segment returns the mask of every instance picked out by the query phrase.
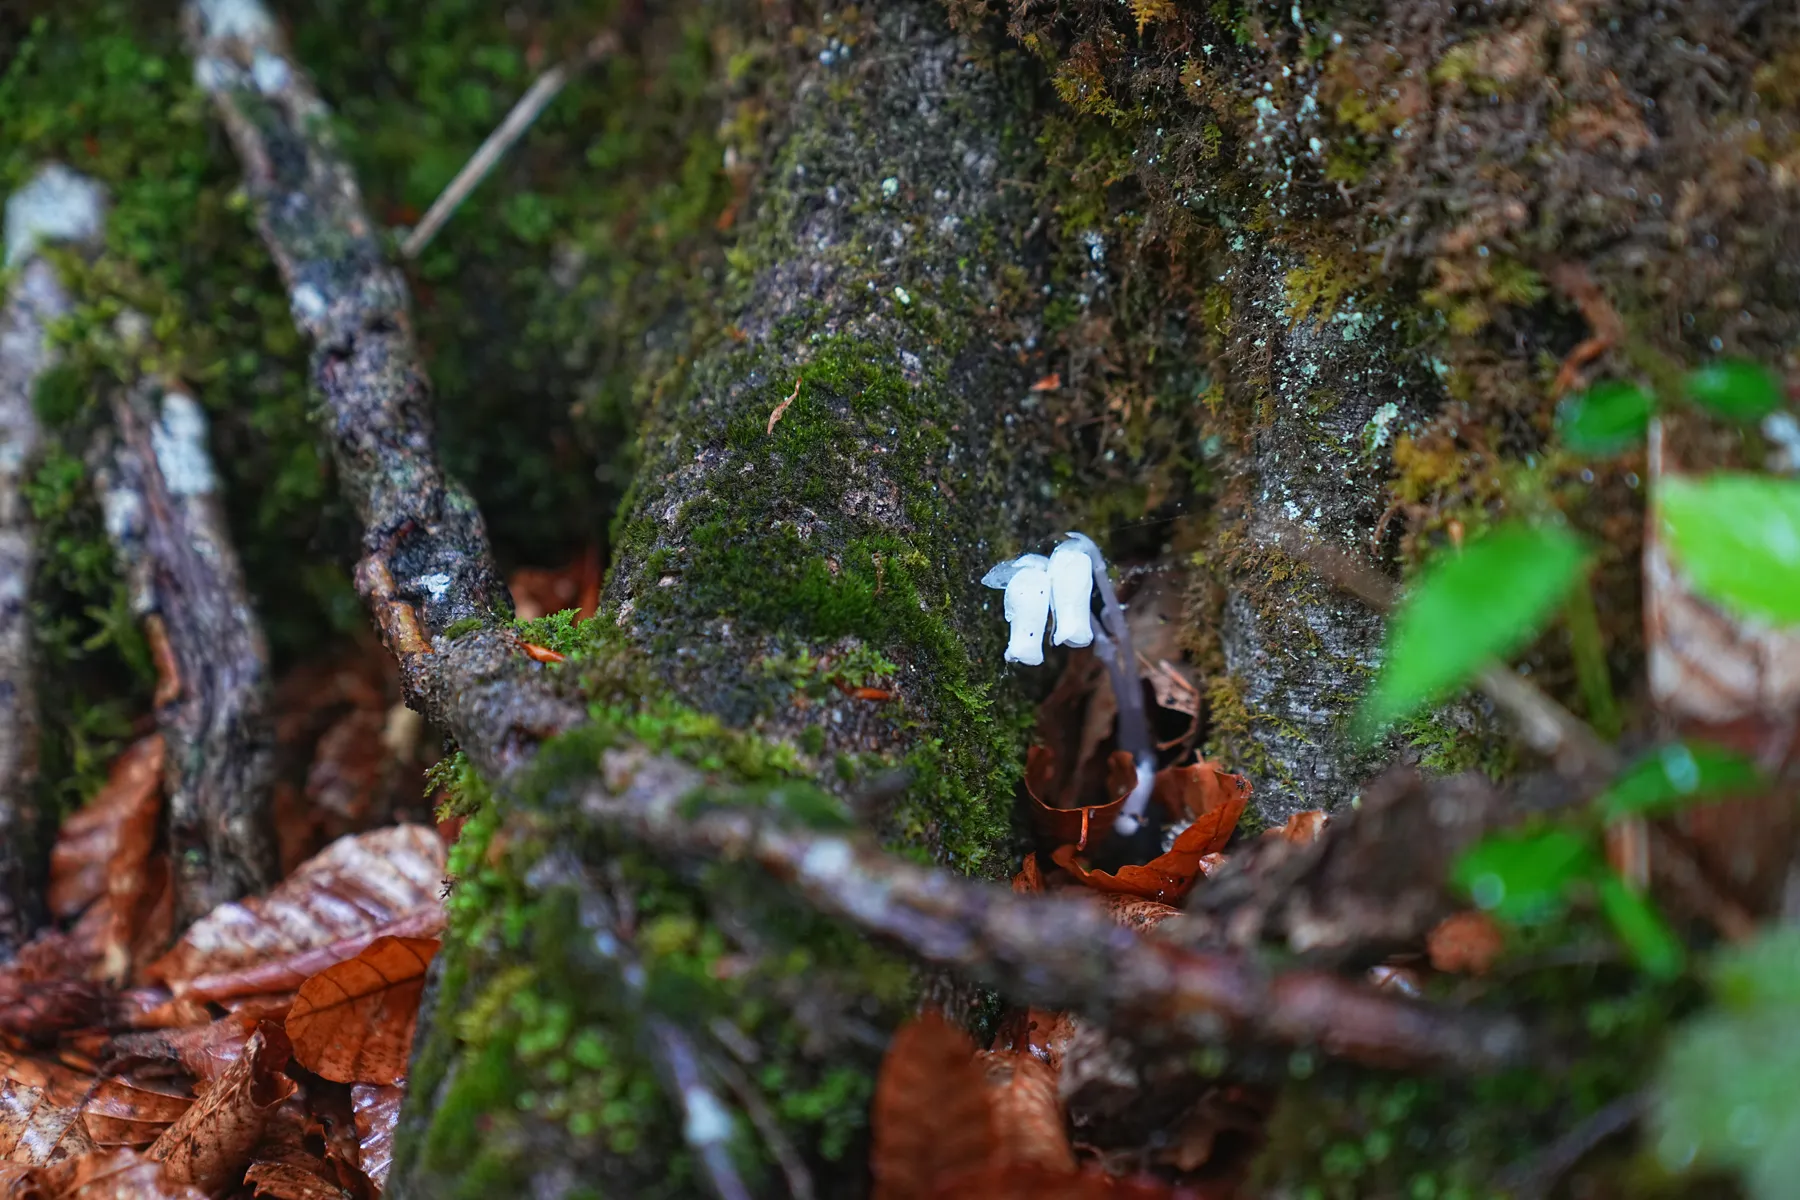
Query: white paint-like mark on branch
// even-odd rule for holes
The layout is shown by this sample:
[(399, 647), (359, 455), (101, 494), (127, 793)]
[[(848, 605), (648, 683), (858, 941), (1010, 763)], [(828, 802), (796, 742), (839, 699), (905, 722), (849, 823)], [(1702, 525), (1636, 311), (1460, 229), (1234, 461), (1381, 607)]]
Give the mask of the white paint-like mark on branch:
[(106, 195), (101, 185), (55, 162), (44, 166), (7, 199), (5, 211), (5, 265), (12, 266), (26, 258), (42, 243), (62, 241), (82, 243), (96, 241), (101, 237)]
[(267, 8), (258, 0), (197, 0), (196, 7), (201, 19), (204, 36), (215, 39), (237, 38), (247, 42), (260, 42), (272, 37), (277, 27)]
[(452, 580), (447, 573), (438, 572), (419, 577), (415, 582), (418, 586), (423, 588), (434, 602), (440, 602), (445, 599)]
[(212, 492), (217, 485), (207, 449), (207, 423), (204, 413), (192, 397), (177, 390), (164, 394), (160, 419), (151, 428), (151, 444), (158, 468), (170, 493), (176, 496), (206, 495)]

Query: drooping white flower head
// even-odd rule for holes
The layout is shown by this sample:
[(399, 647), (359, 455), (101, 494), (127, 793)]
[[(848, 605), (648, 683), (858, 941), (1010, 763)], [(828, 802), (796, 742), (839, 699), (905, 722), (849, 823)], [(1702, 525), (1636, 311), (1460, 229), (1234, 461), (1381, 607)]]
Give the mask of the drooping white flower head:
[(1051, 599), (1055, 619), (1053, 644), (1085, 648), (1094, 641), (1090, 608), (1094, 585), (1094, 565), (1082, 543), (1072, 539), (1057, 545), (1049, 559)]
[(985, 586), (1004, 590), (1004, 615), (1010, 626), (1010, 638), (1004, 659), (1026, 665), (1040, 665), (1044, 659), (1043, 640), (1049, 617), (1051, 590), (1050, 560), (1040, 554), (1027, 554), (994, 566), (981, 580)]

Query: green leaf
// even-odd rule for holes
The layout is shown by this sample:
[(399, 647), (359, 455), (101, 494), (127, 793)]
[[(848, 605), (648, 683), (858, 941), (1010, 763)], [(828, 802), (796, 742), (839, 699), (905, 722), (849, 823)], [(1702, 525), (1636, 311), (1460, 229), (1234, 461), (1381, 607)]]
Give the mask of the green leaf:
[(1654, 411), (1655, 401), (1651, 393), (1637, 384), (1621, 381), (1604, 381), (1566, 401), (1559, 410), (1557, 424), (1565, 445), (1575, 453), (1592, 456), (1607, 456), (1627, 449), (1642, 440)]
[(1694, 402), (1726, 418), (1748, 422), (1758, 420), (1781, 406), (1785, 398), (1781, 387), (1774, 374), (1763, 366), (1748, 361), (1727, 359), (1713, 363), (1690, 372), (1684, 382), (1685, 393)]
[(1566, 909), (1569, 889), (1576, 883), (1593, 878), (1604, 869), (1589, 841), (1561, 828), (1535, 832), (1498, 834), (1487, 838), (1463, 854), (1453, 869), (1452, 879), (1481, 908), (1513, 924), (1537, 924), (1557, 918)]
[(1634, 814), (1655, 815), (1676, 811), (1700, 800), (1759, 790), (1767, 781), (1753, 762), (1740, 754), (1709, 744), (1677, 742), (1662, 747), (1627, 767), (1594, 802), (1604, 819), (1612, 821)]
[(1710, 973), (1712, 986), (1721, 1005), (1738, 1009), (1771, 1006), (1790, 1011), (1800, 1006), (1800, 927), (1776, 925), (1768, 927), (1750, 942), (1726, 948), (1715, 957)]
[(1656, 978), (1668, 979), (1680, 975), (1686, 965), (1686, 950), (1654, 906), (1643, 896), (1629, 887), (1615, 874), (1608, 872), (1598, 881), (1598, 895), (1601, 909), (1619, 938), (1642, 970)]
[(1770, 926), (1749, 943), (1721, 953), (1712, 973), (1721, 1004), (1685, 1022), (1673, 1035), (1657, 1077), (1654, 1113), (1656, 1155), (1668, 1169), (1730, 1168), (1740, 1172), (1751, 1200), (1786, 1200), (1794, 1194), (1793, 1181), (1800, 1176), (1800, 1076), (1800, 1026), (1794, 1019), (1795, 1004), (1800, 1002), (1800, 930)]
[(1677, 562), (1700, 592), (1739, 614), (1785, 624), (1800, 623), (1800, 480), (1775, 478), (1745, 473), (1722, 472), (1698, 478), (1667, 476), (1660, 484), (1656, 501), (1661, 533)]
[(1382, 669), (1357, 721), (1364, 735), (1371, 735), (1421, 705), (1437, 700), (1468, 682), (1490, 658), (1504, 657), (1530, 641), (1542, 629), (1579, 576), (1586, 554), (1576, 537), (1557, 528), (1510, 525), (1470, 544), (1461, 555), (1443, 559), (1425, 572), (1392, 617)]

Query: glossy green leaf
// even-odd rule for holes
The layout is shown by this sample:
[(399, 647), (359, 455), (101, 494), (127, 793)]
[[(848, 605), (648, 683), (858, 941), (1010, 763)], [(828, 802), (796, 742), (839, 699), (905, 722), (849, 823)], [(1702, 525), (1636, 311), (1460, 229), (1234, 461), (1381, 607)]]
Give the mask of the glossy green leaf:
[(1648, 899), (1628, 886), (1615, 874), (1608, 872), (1598, 882), (1597, 891), (1601, 909), (1616, 934), (1642, 970), (1658, 978), (1673, 978), (1684, 970), (1686, 963), (1686, 949)]
[(1566, 401), (1558, 411), (1557, 425), (1564, 443), (1569, 449), (1583, 455), (1604, 456), (1620, 452), (1642, 441), (1655, 407), (1655, 399), (1649, 391), (1636, 384), (1623, 381), (1605, 381)]
[(1490, 658), (1503, 657), (1525, 645), (1542, 630), (1578, 578), (1586, 558), (1576, 537), (1560, 529), (1514, 525), (1501, 528), (1427, 569), (1392, 616), (1382, 669), (1358, 719), (1361, 730), (1370, 735), (1422, 705), (1439, 699), (1465, 684)]
[(1676, 742), (1660, 748), (1633, 763), (1594, 801), (1597, 809), (1609, 822), (1632, 814), (1657, 815), (1675, 811), (1699, 801), (1758, 790), (1766, 782), (1754, 762), (1735, 752), (1703, 743)]
[(1701, 477), (1670, 476), (1662, 481), (1656, 498), (1661, 533), (1676, 562), (1703, 595), (1740, 614), (1784, 624), (1800, 623), (1800, 480), (1723, 472)]
[(1776, 376), (1765, 367), (1751, 362), (1728, 359), (1709, 364), (1688, 374), (1684, 382), (1685, 394), (1696, 403), (1722, 416), (1738, 421), (1756, 421), (1781, 406), (1785, 397)]
[(1605, 870), (1589, 841), (1564, 829), (1549, 829), (1530, 833), (1509, 833), (1490, 836), (1463, 854), (1453, 869), (1452, 879), (1481, 908), (1503, 920), (1518, 924), (1534, 924), (1554, 919), (1566, 909), (1570, 889), (1575, 883), (1595, 877)]

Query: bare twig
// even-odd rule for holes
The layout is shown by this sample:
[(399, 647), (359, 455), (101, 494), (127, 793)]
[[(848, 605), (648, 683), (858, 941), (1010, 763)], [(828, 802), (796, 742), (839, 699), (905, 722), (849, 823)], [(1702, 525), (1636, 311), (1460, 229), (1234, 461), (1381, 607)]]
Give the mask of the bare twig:
[(466, 198), (483, 180), (512, 145), (525, 133), (540, 114), (580, 69), (611, 53), (616, 47), (616, 40), (609, 32), (596, 37), (573, 61), (556, 64), (540, 75), (432, 204), (422, 219), (409, 233), (400, 247), (402, 256), (410, 260), (418, 256)]
[(36, 561), (36, 537), (25, 488), (42, 438), (32, 403), (37, 384), (58, 357), (49, 338), (50, 326), (70, 313), (74, 303), (52, 265), (35, 253), (44, 240), (90, 241), (98, 236), (103, 213), (99, 187), (58, 166), (47, 167), (9, 199), (6, 209), (6, 267), (18, 268), (0, 312), (0, 961), (9, 960), (41, 920), (39, 878), (43, 864), (43, 817), (36, 800), (38, 730), (29, 606)]
[(1141, 1042), (1207, 1043), (1238, 1035), (1313, 1047), (1348, 1060), (1384, 1066), (1480, 1071), (1521, 1062), (1529, 1049), (1524, 1027), (1511, 1017), (1452, 1011), (1399, 999), (1323, 971), (1267, 972), (1247, 955), (1196, 952), (1141, 936), (1118, 925), (1103, 907), (1084, 898), (1015, 894), (1003, 887), (915, 865), (885, 853), (864, 838), (786, 827), (754, 809), (733, 807), (693, 813), (690, 802), (705, 780), (692, 767), (639, 750), (609, 751), (604, 759), (605, 787), (592, 787), (582, 796), (582, 812), (662, 852), (753, 862), (788, 884), (815, 908), (894, 942), (925, 962), (957, 970), (1021, 1003), (1072, 1010), (1119, 1029)]
[(1627, 1130), (1643, 1117), (1650, 1104), (1650, 1093), (1641, 1091), (1627, 1094), (1604, 1106), (1574, 1128), (1527, 1160), (1507, 1170), (1494, 1182), (1498, 1190), (1518, 1200), (1541, 1200), (1554, 1192), (1557, 1183), (1599, 1145)]
[[(1585, 785), (1599, 786), (1616, 774), (1621, 763), (1615, 751), (1586, 724), (1531, 683), (1499, 662), (1491, 662), (1477, 675), (1476, 686), (1513, 719), (1523, 740), (1534, 750), (1551, 758), (1563, 773)], [(1318, 542), (1290, 522), (1275, 520), (1270, 523), (1276, 545), (1289, 556), (1312, 566), (1324, 578), (1383, 614), (1391, 610), (1399, 598), (1394, 582), (1354, 557)]]
[(272, 18), (253, 0), (230, 5), (189, 3), (184, 14), (199, 83), (213, 96), (242, 162), (258, 225), (287, 286), (295, 322), (314, 345), (312, 368), (343, 487), (364, 522), (363, 554), (355, 573), (357, 587), (400, 665), (408, 704), (452, 731), (479, 771), (497, 781), (528, 760), (539, 741), (582, 721), (582, 709), (552, 692), (505, 623), (512, 606), (489, 549), (481, 516), (472, 499), (438, 465), (428, 383), (412, 337), (405, 282), (386, 261), (352, 174), (331, 140), (324, 106), (289, 53)]
[(95, 448), (96, 474), (109, 536), (128, 582), (133, 610), (143, 623), (162, 673), (156, 695), (157, 718), (168, 744), (165, 773), (178, 925), (185, 925), (220, 904), (268, 889), (278, 876), (269, 801), (273, 777), (273, 733), (268, 710), (267, 651), (228, 532), (207, 442), (207, 422), (198, 404), (181, 389), (146, 380), (112, 401), (116, 435)]

